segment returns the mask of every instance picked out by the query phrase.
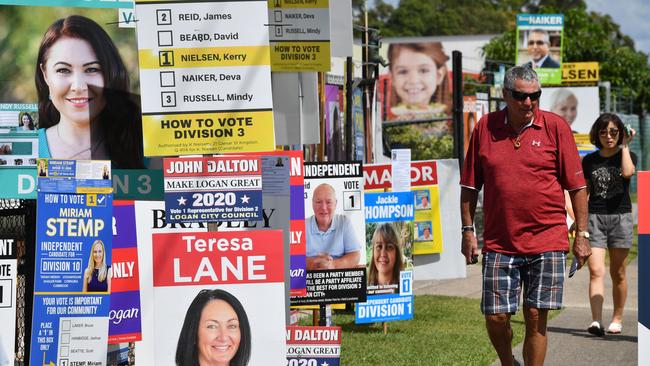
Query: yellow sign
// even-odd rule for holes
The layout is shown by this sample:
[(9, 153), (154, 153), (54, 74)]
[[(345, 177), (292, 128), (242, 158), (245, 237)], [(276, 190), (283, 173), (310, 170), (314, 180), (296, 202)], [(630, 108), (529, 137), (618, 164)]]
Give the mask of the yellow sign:
[(575, 62), (571, 63), (565, 62), (562, 65), (562, 84), (581, 83), (597, 83), (599, 80), (599, 62)]
[(294, 72), (301, 71), (317, 71), (324, 72), (330, 70), (330, 25), (329, 0), (267, 0), (269, 13), (271, 57), (271, 68), (273, 72), (282, 71)]
[(275, 149), (273, 118), (273, 111), (260, 111), (221, 112), (169, 114), (159, 115), (143, 115), (144, 149), (146, 156), (163, 156), (197, 154), (232, 153), (270, 151)]

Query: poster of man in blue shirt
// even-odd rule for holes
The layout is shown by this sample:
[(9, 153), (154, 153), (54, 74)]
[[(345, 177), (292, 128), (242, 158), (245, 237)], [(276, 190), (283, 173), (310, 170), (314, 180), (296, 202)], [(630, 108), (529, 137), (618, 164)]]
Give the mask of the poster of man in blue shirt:
[(307, 219), (306, 232), (306, 251), (306, 266), (307, 270), (328, 269), (353, 268), (358, 264), (360, 259), (361, 241), (356, 235), (351, 219), (345, 215), (335, 213), (337, 205), (336, 191), (329, 183), (322, 183), (314, 189), (312, 200), (313, 215)]

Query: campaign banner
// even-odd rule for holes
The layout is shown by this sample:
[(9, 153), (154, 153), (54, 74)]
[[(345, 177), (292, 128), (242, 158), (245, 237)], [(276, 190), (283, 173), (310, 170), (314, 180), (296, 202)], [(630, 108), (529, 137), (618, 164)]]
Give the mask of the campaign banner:
[(15, 359), (16, 322), (17, 276), (17, 241), (13, 238), (5, 238), (0, 239), (0, 324), (3, 324), (0, 328), (0, 365), (5, 366), (14, 365)]
[(542, 85), (554, 84), (555, 85), (561, 84), (562, 80), (562, 61), (564, 14), (518, 14), (517, 19), (516, 42), (517, 49), (516, 64), (519, 65), (530, 63), (537, 73), (539, 80)]
[(269, 48), (268, 11), (266, 1), (202, 1), (190, 2), (137, 0), (136, 5), (140, 76), (142, 88), (142, 121), (144, 137), (144, 151), (146, 156), (157, 156), (270, 151), (275, 147), (271, 84), (271, 64)]
[(258, 221), (234, 222), (220, 222), (216, 223), (218, 231), (257, 230), (281, 229), (283, 233), (285, 254), (290, 253), (287, 282), (290, 282), (290, 296), (306, 296), (305, 241), (304, 188), (303, 160), (302, 151), (273, 151), (264, 153), (260, 158), (262, 162), (262, 175), (263, 201), (262, 220)]
[(268, 16), (271, 51), (271, 63), (272, 71), (306, 72), (311, 71), (325, 72), (330, 70), (331, 63), (330, 56), (330, 17), (329, 0), (294, 1), (290, 0), (268, 0)]
[[(415, 211), (414, 198), (415, 192), (393, 192), (365, 193), (365, 206), (366, 232), (373, 234), (367, 237), (366, 250), (369, 263), (367, 267), (367, 302), (357, 304), (355, 321), (357, 324), (381, 321), (403, 320), (412, 318), (413, 300), (412, 284), (413, 278), (413, 267), (412, 252), (415, 233), (413, 222)], [(409, 308), (409, 312), (392, 311), (392, 305), (384, 308), (383, 304), (402, 304), (395, 307)]]
[[(285, 328), (285, 318), (277, 315), (285, 312), (284, 281), (284, 257), (281, 231), (277, 230), (232, 232), (193, 232), (154, 234), (152, 239), (154, 296), (156, 305), (154, 309), (155, 331), (154, 339), (156, 350), (153, 363), (157, 365), (176, 365), (175, 356), (194, 364), (197, 358), (210, 357), (205, 349), (213, 347), (214, 342), (228, 343), (227, 349), (220, 354), (228, 362), (239, 363), (235, 360), (250, 358), (249, 364), (259, 364), (280, 365), (286, 363)], [(196, 324), (201, 324), (197, 336)], [(211, 325), (221, 331), (212, 330)]]
[(262, 216), (262, 164), (259, 157), (205, 157), (203, 158), (164, 158), (165, 203), (167, 219), (171, 222), (186, 222), (260, 220)]
[(341, 327), (292, 326), (288, 326), (286, 332), (287, 366), (299, 366), (303, 365), (310, 366), (326, 365), (331, 366), (340, 366)]
[(30, 361), (48, 364), (52, 361), (55, 365), (76, 363), (101, 365), (105, 362), (108, 339), (109, 295), (111, 290), (112, 194), (79, 194), (39, 192), (37, 200), (36, 257), (33, 316)]
[[(441, 220), (440, 197), (440, 189), (438, 180), (437, 165), (435, 161), (412, 161), (410, 170), (411, 184), (411, 190), (415, 192), (415, 229), (413, 233), (413, 255), (441, 253), (443, 249), (443, 240)], [(370, 164), (364, 166), (364, 189), (367, 191), (390, 190), (392, 180), (391, 175), (392, 168), (390, 164)]]
[(154, 264), (152, 260), (152, 237), (154, 233), (185, 232), (189, 231), (196, 232), (206, 232), (208, 223), (204, 222), (198, 223), (171, 223), (166, 220), (164, 201), (134, 201), (135, 217), (138, 247), (138, 259), (140, 287), (141, 313), (140, 312), (142, 340), (136, 343), (137, 351), (135, 357), (136, 364), (152, 364), (158, 350), (154, 344), (154, 309), (160, 305), (155, 302), (153, 283)]
[[(39, 158), (37, 161), (38, 188), (39, 192), (78, 193), (112, 193), (111, 168), (111, 162), (107, 160), (67, 160)], [(92, 200), (91, 195), (88, 200)]]
[(366, 258), (363, 244), (365, 235), (362, 188), (363, 184), (362, 167), (361, 162), (321, 163), (309, 162), (304, 164), (305, 182), (304, 207), (305, 205), (306, 259), (307, 275), (306, 279), (307, 293), (305, 297), (295, 297), (291, 299), (292, 305), (302, 305), (359, 301), (365, 301), (365, 268)]
[(141, 314), (140, 301), (138, 256), (134, 202), (128, 201), (113, 201), (113, 218), (112, 275), (109, 321), (109, 344), (115, 344), (138, 341), (142, 339), (140, 318)]

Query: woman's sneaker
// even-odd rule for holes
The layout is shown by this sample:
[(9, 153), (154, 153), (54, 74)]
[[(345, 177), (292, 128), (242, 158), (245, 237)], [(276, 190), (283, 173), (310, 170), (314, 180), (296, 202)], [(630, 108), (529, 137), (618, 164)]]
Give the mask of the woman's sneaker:
[(593, 321), (587, 329), (590, 334), (601, 337), (605, 335), (605, 331), (600, 322), (596, 321)]

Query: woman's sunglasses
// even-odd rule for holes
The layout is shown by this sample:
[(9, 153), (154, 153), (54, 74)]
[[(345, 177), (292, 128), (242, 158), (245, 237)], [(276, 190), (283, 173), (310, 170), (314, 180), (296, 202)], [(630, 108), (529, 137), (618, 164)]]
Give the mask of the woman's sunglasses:
[(528, 97), (532, 101), (538, 100), (540, 97), (542, 92), (541, 89), (535, 92), (531, 93), (527, 93), (516, 91), (511, 89), (507, 89), (510, 93), (511, 96), (515, 99), (519, 101), (523, 101), (527, 99)]
[(599, 132), (599, 136), (604, 137), (608, 137), (606, 136), (611, 135), (611, 137), (615, 138), (618, 136), (619, 132), (619, 130), (617, 129), (613, 129), (613, 128), (608, 130), (606, 129), (600, 130)]

